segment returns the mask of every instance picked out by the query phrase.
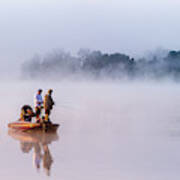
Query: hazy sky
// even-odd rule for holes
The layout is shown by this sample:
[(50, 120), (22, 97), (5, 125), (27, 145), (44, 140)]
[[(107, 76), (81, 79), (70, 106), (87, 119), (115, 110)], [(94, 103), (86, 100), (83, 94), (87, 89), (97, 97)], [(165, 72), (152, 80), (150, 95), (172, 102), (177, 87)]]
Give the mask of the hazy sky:
[(55, 49), (62, 48), (75, 52), (80, 48), (98, 49), (107, 52), (114, 52), (116, 51), (133, 55), (143, 54), (145, 51), (154, 49), (160, 47), (171, 49), (180, 49), (180, 37), (179, 39), (180, 25), (179, 21), (180, 15), (180, 0), (0, 0), (0, 52), (1, 64), (5, 64), (6, 68), (9, 64), (18, 64), (18, 62), (28, 59), (36, 53), (42, 54)]

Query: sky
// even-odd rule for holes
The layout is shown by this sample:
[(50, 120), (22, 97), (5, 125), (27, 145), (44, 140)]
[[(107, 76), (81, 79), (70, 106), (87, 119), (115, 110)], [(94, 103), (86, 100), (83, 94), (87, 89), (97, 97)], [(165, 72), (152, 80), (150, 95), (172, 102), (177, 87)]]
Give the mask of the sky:
[(179, 22), (180, 12), (180, 0), (93, 0), (0, 0), (0, 49), (1, 71), (5, 71), (12, 66), (16, 69), (20, 63), (29, 59), (35, 54), (44, 54), (53, 50), (54, 49), (63, 49), (75, 53), (81, 48), (88, 48), (94, 50), (100, 50), (104, 52), (119, 52), (128, 54), (132, 56), (137, 56), (142, 55), (149, 50), (152, 50), (158, 48), (173, 49), (177, 50), (180, 49), (180, 40), (179, 36), (180, 26)]

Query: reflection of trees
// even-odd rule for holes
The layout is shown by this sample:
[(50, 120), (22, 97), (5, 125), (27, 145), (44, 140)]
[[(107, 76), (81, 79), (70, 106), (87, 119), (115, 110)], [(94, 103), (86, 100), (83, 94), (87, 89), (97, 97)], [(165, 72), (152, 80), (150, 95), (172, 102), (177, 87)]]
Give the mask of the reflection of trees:
[(50, 150), (48, 146), (51, 142), (58, 140), (58, 136), (57, 133), (52, 133), (34, 132), (21, 132), (17, 131), (15, 132), (11, 130), (11, 131), (8, 132), (9, 135), (20, 142), (20, 147), (23, 153), (29, 153), (32, 149), (33, 151), (33, 164), (38, 171), (41, 167), (41, 165), (44, 169), (48, 177), (50, 175), (51, 165), (52, 167), (53, 159)]

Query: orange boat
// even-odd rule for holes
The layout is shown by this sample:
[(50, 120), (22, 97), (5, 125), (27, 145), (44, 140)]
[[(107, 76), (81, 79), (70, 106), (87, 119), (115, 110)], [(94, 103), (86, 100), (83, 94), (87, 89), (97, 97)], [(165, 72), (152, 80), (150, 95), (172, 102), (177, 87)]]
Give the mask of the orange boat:
[(33, 130), (37, 129), (36, 130), (55, 131), (58, 129), (59, 125), (60, 124), (44, 123), (38, 123), (24, 122), (16, 121), (18, 122), (9, 123), (8, 126), (10, 128), (20, 130)]

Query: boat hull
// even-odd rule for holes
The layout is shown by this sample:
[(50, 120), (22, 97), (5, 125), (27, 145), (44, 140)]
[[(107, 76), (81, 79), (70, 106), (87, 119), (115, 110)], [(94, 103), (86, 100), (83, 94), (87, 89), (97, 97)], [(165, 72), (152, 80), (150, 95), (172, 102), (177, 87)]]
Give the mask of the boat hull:
[(59, 125), (60, 124), (45, 123), (41, 124), (43, 123), (39, 123), (23, 122), (12, 122), (14, 123), (9, 123), (8, 126), (9, 128), (19, 130), (29, 131), (34, 130), (39, 130), (52, 131), (56, 131), (58, 129)]

